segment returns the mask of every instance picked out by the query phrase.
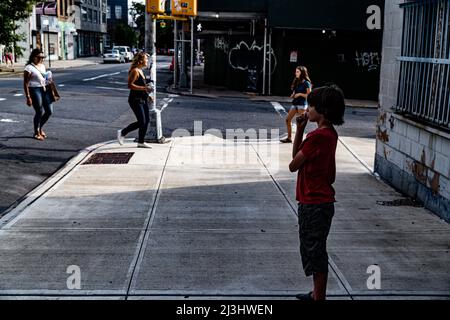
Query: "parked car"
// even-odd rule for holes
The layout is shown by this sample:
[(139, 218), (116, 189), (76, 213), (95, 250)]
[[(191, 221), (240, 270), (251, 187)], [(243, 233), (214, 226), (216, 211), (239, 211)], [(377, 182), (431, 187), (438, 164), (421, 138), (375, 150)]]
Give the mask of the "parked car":
[(114, 50), (106, 50), (103, 56), (103, 62), (105, 63), (112, 62), (125, 63), (126, 59), (124, 54), (123, 54), (118, 50), (112, 49)]
[(129, 46), (113, 46), (112, 50), (117, 50), (122, 54), (126, 57), (125, 58), (126, 62), (128, 62), (132, 60), (134, 56)]

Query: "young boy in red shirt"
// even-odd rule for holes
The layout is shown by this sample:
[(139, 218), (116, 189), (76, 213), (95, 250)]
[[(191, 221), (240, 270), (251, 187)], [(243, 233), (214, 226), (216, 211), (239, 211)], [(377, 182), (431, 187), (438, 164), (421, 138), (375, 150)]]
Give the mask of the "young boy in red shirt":
[[(335, 180), (336, 169), (335, 162), (335, 153), (339, 136), (332, 125), (342, 125), (345, 108), (344, 94), (336, 85), (330, 85), (313, 90), (308, 96), (307, 100), (309, 106), (305, 114), (297, 118), (297, 130), (293, 148), (293, 159), (289, 166), (291, 172), (298, 172), (296, 198), (299, 203), (298, 212), (300, 247), (303, 268), (307, 277), (313, 275), (314, 290), (306, 295), (297, 295), (297, 299), (308, 300), (325, 300), (328, 275), (328, 256), (326, 248), (326, 243), (334, 213), (335, 192), (332, 186)], [(318, 128), (308, 134), (303, 142), (303, 135), (308, 120), (317, 123)]]

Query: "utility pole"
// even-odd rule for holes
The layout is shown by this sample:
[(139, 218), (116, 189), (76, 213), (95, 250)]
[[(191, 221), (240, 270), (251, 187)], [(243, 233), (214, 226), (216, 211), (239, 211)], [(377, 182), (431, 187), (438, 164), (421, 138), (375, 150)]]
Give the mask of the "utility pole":
[(146, 12), (145, 15), (145, 52), (151, 54), (153, 37), (153, 29), (152, 16), (151, 14)]

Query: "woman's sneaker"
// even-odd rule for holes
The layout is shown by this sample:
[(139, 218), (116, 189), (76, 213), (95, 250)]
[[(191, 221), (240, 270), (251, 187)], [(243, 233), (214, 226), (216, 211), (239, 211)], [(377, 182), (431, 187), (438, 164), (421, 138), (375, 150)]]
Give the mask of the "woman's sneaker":
[(152, 147), (146, 143), (138, 143), (137, 146), (139, 148), (146, 148), (151, 149)]
[(117, 133), (117, 139), (120, 145), (123, 145), (124, 141), (124, 136), (122, 134), (122, 130), (118, 130)]

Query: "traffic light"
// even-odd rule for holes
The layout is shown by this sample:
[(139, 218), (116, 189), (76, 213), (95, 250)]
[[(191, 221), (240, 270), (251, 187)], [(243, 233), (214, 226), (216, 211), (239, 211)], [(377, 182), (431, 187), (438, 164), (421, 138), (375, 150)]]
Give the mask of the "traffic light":
[(197, 16), (197, 0), (171, 0), (171, 7), (172, 15), (175, 16)]
[(166, 0), (147, 0), (147, 13), (156, 14), (164, 14), (165, 10), (165, 8)]

